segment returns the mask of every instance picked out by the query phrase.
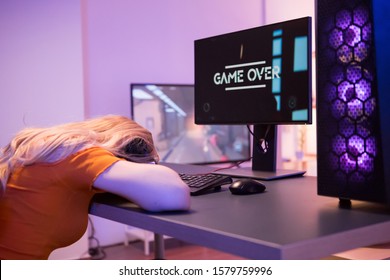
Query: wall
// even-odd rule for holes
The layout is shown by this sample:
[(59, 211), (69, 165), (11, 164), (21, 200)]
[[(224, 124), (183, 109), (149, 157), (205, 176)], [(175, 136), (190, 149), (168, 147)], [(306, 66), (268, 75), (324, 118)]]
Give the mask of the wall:
[(149, 0), (140, 1), (118, 0), (113, 1), (103, 0), (84, 1), (85, 23), (87, 52), (86, 56), (88, 61), (87, 70), (86, 114), (90, 116), (112, 113), (130, 115), (129, 84), (133, 82), (192, 83), (194, 74), (193, 51), (193, 41), (199, 38), (256, 26), (260, 24), (261, 0), (249, 0), (245, 1), (235, 0), (194, 0), (190, 1), (172, 0), (157, 1)]
[(265, 0), (265, 21), (267, 24), (282, 21), (288, 20), (300, 17), (309, 16), (314, 16), (314, 8), (315, 0)]
[(0, 146), (6, 145), (15, 132), (26, 126), (42, 126), (51, 125), (68, 121), (79, 120), (84, 117), (82, 63), (80, 7), (79, 0), (62, 1), (58, 0), (0, 0), (0, 7), (0, 101)]

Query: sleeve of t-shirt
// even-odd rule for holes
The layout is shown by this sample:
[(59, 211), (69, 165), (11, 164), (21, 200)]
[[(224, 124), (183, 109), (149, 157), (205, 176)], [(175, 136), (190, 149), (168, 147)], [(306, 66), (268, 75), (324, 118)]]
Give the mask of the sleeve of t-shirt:
[(73, 183), (77, 184), (88, 185), (90, 189), (92, 189), (93, 183), (97, 177), (109, 167), (116, 162), (123, 159), (121, 159), (115, 156), (110, 152), (102, 148), (97, 147), (93, 147), (81, 151), (77, 153), (70, 158), (68, 166), (72, 169), (72, 177), (76, 182)]

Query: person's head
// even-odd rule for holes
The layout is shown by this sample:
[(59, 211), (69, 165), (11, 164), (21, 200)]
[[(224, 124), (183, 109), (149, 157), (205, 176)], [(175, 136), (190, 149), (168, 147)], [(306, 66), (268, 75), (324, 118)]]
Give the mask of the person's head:
[(9, 144), (0, 150), (0, 188), (0, 196), (5, 187), (10, 173), (17, 167), (29, 165), (40, 162), (53, 162), (60, 161), (72, 154), (80, 150), (91, 147), (96, 146), (102, 147), (117, 156), (130, 161), (142, 163), (153, 162), (158, 162), (159, 158), (153, 142), (152, 136), (150, 132), (132, 120), (123, 116), (110, 115), (77, 122), (69, 123), (47, 128), (26, 128), (16, 134)]
[(75, 130), (77, 135), (77, 130), (85, 131), (91, 134), (87, 139), (89, 139), (89, 144), (99, 146), (111, 152), (118, 157), (124, 158), (130, 161), (143, 163), (150, 162), (158, 162), (159, 158), (153, 142), (153, 139), (151, 133), (134, 121), (124, 116), (109, 115), (102, 117), (87, 120), (82, 122), (66, 124), (59, 128), (63, 130)]

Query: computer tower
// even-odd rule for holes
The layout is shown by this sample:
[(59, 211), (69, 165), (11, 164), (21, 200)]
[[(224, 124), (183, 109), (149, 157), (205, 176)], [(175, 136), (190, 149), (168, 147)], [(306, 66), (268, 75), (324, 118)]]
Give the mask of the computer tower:
[(390, 204), (390, 107), (390, 48), (390, 0), (316, 0), (316, 68), (317, 88), (316, 96), (317, 118), (317, 152), (318, 174), (318, 195), (339, 197), (341, 202), (355, 200), (369, 201)]

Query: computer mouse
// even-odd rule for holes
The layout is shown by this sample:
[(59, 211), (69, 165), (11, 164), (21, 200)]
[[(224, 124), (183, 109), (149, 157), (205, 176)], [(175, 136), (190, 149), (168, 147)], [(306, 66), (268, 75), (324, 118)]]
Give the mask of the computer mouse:
[(236, 180), (229, 186), (229, 190), (230, 190), (232, 194), (239, 195), (244, 195), (260, 193), (265, 191), (266, 187), (263, 183), (254, 179), (246, 178), (243, 178)]

